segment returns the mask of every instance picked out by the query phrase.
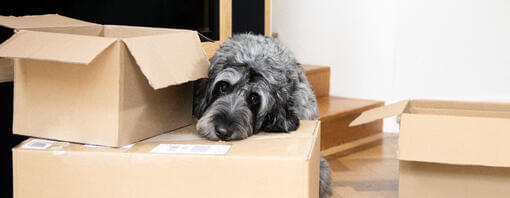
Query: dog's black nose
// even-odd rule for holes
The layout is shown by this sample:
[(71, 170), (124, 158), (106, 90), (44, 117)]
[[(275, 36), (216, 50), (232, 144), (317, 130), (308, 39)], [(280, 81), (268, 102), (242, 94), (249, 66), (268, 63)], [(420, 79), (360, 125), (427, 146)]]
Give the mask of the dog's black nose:
[(215, 129), (217, 137), (222, 140), (226, 140), (228, 138), (232, 135), (232, 131), (227, 128), (226, 126), (222, 125), (218, 125), (214, 127), (216, 128)]

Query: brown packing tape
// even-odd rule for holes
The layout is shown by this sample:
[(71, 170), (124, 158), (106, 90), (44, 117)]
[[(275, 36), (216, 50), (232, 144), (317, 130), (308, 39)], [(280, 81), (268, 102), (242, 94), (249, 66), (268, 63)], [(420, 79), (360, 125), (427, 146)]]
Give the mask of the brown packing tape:
[(81, 64), (88, 64), (105, 49), (118, 39), (88, 36), (56, 33), (39, 32), (22, 30), (16, 33), (6, 41), (0, 45), (0, 56), (8, 58), (22, 58), (54, 61)]
[(83, 21), (55, 14), (47, 14), (45, 15), (32, 15), (16, 17), (17, 16), (0, 16), (0, 25), (6, 27), (16, 29), (34, 28), (47, 27), (57, 27), (80, 26), (84, 26), (99, 25), (92, 23)]
[(350, 127), (356, 126), (368, 123), (381, 119), (389, 117), (398, 115), (404, 112), (407, 107), (409, 102), (408, 100), (404, 100), (396, 103), (376, 108), (369, 110), (364, 112), (349, 124), (349, 128)]
[(142, 72), (147, 78), (150, 84), (154, 89), (158, 89), (173, 85), (180, 84), (201, 78), (206, 77), (208, 72), (209, 62), (201, 45), (197, 33), (193, 31), (180, 31), (160, 35), (156, 35), (128, 38), (124, 38), (123, 40)]

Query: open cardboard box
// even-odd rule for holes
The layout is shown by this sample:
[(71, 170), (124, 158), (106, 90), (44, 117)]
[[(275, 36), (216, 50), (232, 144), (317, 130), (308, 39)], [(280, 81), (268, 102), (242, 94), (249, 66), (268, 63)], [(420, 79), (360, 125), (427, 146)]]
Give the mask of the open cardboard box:
[(400, 127), (398, 157), (400, 161), (399, 188), (399, 197), (508, 197), (510, 193), (510, 103), (470, 102), (425, 100), (408, 100), (363, 112), (350, 126), (360, 125), (391, 116), (400, 115)]
[(207, 76), (209, 63), (195, 31), (171, 29), (122, 26), (112, 25), (100, 25), (56, 15), (40, 15), (38, 16), (12, 17), (0, 16), (0, 25), (16, 29), (16, 33), (9, 39), (0, 45), (0, 57), (13, 58), (15, 63), (14, 74), (14, 109), (13, 132), (17, 134), (65, 141), (112, 146), (121, 146), (191, 124), (192, 88), (188, 82)]
[(215, 142), (203, 139), (197, 133), (193, 125), (121, 148), (111, 148), (34, 139), (30, 139), (13, 148), (14, 198), (63, 198), (74, 197), (115, 198), (138, 197), (163, 198), (174, 197), (200, 198), (207, 197), (238, 198), (261, 198), (317, 198), (319, 194), (320, 121), (301, 121), (299, 129), (289, 133), (259, 133), (245, 140), (229, 142)]

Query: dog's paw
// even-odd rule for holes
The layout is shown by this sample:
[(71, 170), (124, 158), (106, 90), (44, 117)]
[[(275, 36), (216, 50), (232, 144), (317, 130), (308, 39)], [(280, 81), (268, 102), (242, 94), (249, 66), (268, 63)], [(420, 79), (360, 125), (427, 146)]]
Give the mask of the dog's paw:
[(268, 118), (264, 123), (263, 130), (267, 132), (283, 132), (296, 131), (299, 126), (299, 120), (295, 114), (291, 113), (287, 113), (286, 115), (279, 114), (274, 117), (273, 116), (269, 117)]

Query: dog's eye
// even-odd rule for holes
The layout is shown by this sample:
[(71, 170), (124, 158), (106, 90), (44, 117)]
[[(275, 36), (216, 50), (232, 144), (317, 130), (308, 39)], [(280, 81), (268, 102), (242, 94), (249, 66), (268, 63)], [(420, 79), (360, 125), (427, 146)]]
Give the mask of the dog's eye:
[(250, 105), (255, 106), (259, 104), (260, 102), (260, 97), (259, 95), (255, 93), (251, 93), (248, 98), (248, 101)]
[(224, 81), (221, 81), (217, 83), (216, 88), (217, 92), (221, 94), (222, 94), (226, 92), (227, 92), (228, 88), (230, 87), (229, 83), (228, 83)]

